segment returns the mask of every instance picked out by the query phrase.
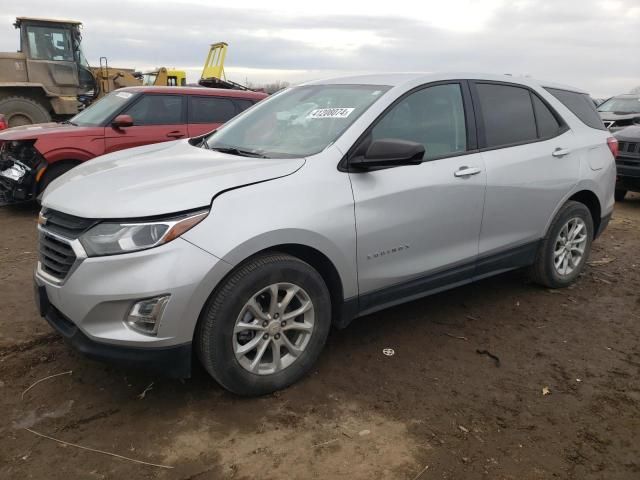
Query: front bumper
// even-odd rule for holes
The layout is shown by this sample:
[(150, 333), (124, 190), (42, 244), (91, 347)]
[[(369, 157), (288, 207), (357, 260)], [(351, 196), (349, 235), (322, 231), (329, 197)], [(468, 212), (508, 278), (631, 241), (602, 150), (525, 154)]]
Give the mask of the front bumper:
[[(189, 376), (191, 357), (191, 344), (199, 315), (213, 288), (232, 267), (209, 253), (180, 238), (165, 245), (147, 250), (122, 255), (82, 258), (65, 280), (55, 282), (38, 266), (35, 275), (35, 284), (41, 315), (76, 348), (92, 357), (130, 366), (166, 372), (172, 376)], [(132, 329), (125, 322), (132, 305), (139, 300), (161, 295), (171, 295), (160, 320), (157, 335), (148, 335)]]
[(125, 367), (134, 367), (150, 372), (159, 373), (171, 378), (188, 378), (191, 374), (191, 343), (163, 348), (139, 348), (107, 344), (94, 341), (86, 335), (70, 320), (49, 302), (45, 286), (36, 286), (35, 294), (40, 313), (56, 331), (62, 335), (71, 346), (88, 357), (97, 360)]

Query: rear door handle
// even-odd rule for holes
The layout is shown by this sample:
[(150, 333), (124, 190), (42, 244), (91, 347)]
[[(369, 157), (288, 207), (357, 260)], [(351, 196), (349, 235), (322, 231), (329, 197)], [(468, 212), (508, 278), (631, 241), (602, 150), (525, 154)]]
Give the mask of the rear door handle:
[(184, 134), (182, 132), (178, 131), (174, 131), (167, 133), (167, 137), (175, 138), (179, 138), (184, 137)]
[(557, 148), (551, 154), (555, 157), (562, 157), (567, 155), (571, 152), (570, 151), (569, 149), (559, 148), (561, 147)]
[(454, 176), (457, 177), (466, 177), (474, 175), (481, 173), (481, 169), (476, 167), (461, 166), (455, 173), (454, 171)]

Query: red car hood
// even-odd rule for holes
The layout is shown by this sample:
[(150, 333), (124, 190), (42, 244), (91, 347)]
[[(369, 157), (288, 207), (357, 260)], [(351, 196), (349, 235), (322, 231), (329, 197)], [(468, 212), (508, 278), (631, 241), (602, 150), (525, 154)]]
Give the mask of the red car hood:
[(77, 136), (94, 135), (104, 131), (104, 127), (91, 127), (75, 126), (70, 124), (54, 123), (42, 123), (44, 124), (27, 125), (15, 127), (0, 131), (0, 142), (5, 141), (36, 139), (45, 136), (61, 136), (70, 137)]

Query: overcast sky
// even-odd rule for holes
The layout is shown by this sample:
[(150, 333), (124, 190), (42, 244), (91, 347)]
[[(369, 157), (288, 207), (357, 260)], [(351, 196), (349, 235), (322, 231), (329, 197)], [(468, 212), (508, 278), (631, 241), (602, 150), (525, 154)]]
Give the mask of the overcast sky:
[(18, 47), (18, 33), (11, 27), (16, 15), (75, 19), (83, 22), (84, 51), (90, 63), (97, 64), (99, 56), (108, 56), (110, 65), (142, 69), (163, 66), (187, 69), (190, 81), (197, 81), (210, 43), (224, 40), (230, 45), (226, 63), (227, 77), (233, 80), (259, 82), (281, 80), (295, 83), (306, 80), (351, 73), (382, 71), (453, 71), (523, 74), (581, 87), (598, 98), (628, 91), (640, 83), (640, 0), (427, 0), (379, 2), (252, 0), (220, 2), (213, 0), (166, 1), (162, 0), (97, 1), (85, 0), (5, 0), (0, 15), (0, 51), (15, 51)]

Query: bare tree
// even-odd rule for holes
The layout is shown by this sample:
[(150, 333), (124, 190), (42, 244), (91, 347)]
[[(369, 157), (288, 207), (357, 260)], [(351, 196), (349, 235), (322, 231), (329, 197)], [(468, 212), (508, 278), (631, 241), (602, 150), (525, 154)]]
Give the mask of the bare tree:
[(249, 81), (245, 85), (253, 90), (263, 91), (269, 94), (273, 94), (280, 90), (288, 87), (291, 83), (284, 81), (277, 81), (275, 82), (262, 84)]

